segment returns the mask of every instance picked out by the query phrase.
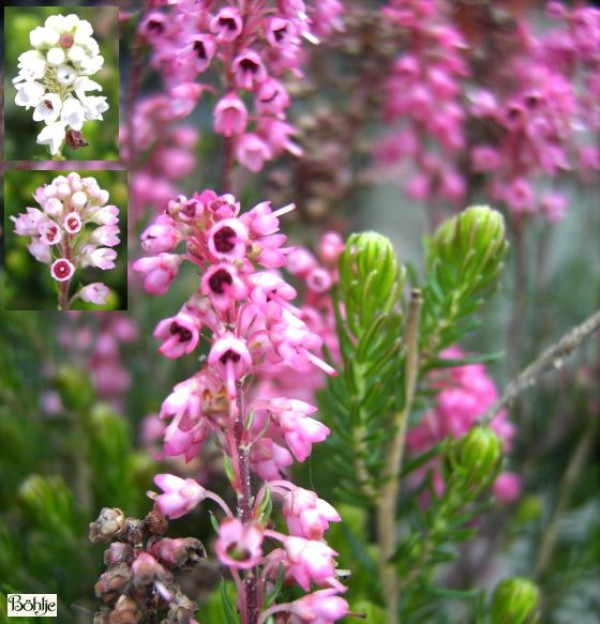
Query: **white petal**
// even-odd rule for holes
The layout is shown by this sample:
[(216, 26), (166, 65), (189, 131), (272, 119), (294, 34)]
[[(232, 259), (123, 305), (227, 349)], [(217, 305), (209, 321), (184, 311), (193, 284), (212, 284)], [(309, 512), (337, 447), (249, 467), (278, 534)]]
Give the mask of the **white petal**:
[(54, 155), (58, 152), (65, 137), (65, 126), (59, 122), (47, 124), (37, 137), (37, 143), (39, 144), (48, 146), (52, 155)]

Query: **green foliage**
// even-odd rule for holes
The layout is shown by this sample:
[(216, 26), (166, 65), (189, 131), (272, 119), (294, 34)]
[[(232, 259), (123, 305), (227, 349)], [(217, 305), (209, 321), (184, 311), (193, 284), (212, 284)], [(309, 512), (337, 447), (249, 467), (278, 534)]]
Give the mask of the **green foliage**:
[(478, 327), (473, 315), (481, 308), (487, 296), (495, 289), (508, 247), (505, 237), (504, 221), (500, 213), (485, 206), (475, 206), (444, 222), (430, 239), (425, 241), (425, 282), (422, 288), (424, 301), (422, 315), (421, 350), (422, 367), (426, 369), (438, 367), (440, 363), (438, 356), (440, 351), (457, 342), (467, 333)]
[(339, 377), (330, 380), (327, 392), (323, 398), (326, 420), (334, 430), (332, 462), (341, 496), (347, 503), (369, 500), (370, 494), (379, 482), (385, 459), (383, 453), (385, 442), (394, 431), (390, 430), (391, 414), (402, 400), (398, 394), (402, 371), (402, 357), (400, 336), (402, 321), (400, 301), (406, 271), (397, 262), (392, 246), (386, 238), (374, 233), (364, 233), (351, 236), (340, 262), (340, 285), (336, 309), (343, 366)]

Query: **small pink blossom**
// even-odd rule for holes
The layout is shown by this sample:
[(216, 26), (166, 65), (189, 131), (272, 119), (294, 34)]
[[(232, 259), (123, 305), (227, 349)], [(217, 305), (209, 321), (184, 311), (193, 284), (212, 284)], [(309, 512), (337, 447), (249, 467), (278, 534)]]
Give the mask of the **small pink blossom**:
[(183, 258), (181, 256), (173, 254), (162, 253), (157, 256), (137, 259), (132, 266), (133, 270), (143, 274), (143, 285), (145, 290), (151, 294), (158, 295), (164, 295), (168, 290), (171, 283), (176, 276)]
[(210, 29), (216, 36), (217, 40), (227, 42), (234, 41), (241, 33), (243, 25), (241, 16), (239, 10), (234, 7), (223, 7), (212, 20), (210, 24)]
[(54, 279), (60, 282), (67, 281), (71, 279), (75, 271), (74, 265), (67, 259), (63, 258), (59, 258), (52, 263), (51, 268), (51, 274)]
[(144, 230), (141, 237), (141, 245), (143, 249), (149, 253), (158, 253), (169, 252), (173, 250), (181, 240), (181, 235), (174, 226), (174, 220), (167, 215), (161, 215), (154, 223)]
[(82, 300), (99, 305), (104, 305), (108, 296), (110, 293), (110, 289), (104, 284), (100, 282), (96, 282), (83, 287), (78, 294)]
[(234, 93), (229, 93), (220, 99), (215, 108), (213, 113), (214, 119), (214, 128), (216, 132), (227, 137), (243, 133), (247, 125), (248, 117), (248, 112), (242, 100)]
[(244, 133), (238, 140), (236, 144), (236, 155), (240, 163), (252, 172), (258, 172), (262, 170), (264, 163), (273, 157), (272, 151), (268, 143), (255, 133)]
[(240, 89), (244, 89), (250, 91), (254, 89), (258, 83), (262, 82), (266, 77), (266, 72), (260, 56), (254, 50), (246, 50), (235, 58), (232, 67), (237, 85)]
[(115, 260), (117, 256), (117, 252), (113, 249), (105, 247), (99, 247), (97, 248), (93, 245), (87, 245), (83, 251), (83, 260), (84, 266), (88, 265), (96, 267), (102, 270), (108, 270), (116, 268)]
[(116, 225), (104, 225), (97, 228), (92, 232), (91, 241), (96, 244), (111, 247), (118, 245), (120, 241), (118, 234), (119, 234), (119, 227)]
[(236, 518), (227, 518), (220, 524), (219, 536), (215, 546), (215, 550), (221, 563), (235, 569), (247, 570), (257, 565), (263, 557), (262, 549), (263, 535), (261, 527), (257, 524), (249, 524), (243, 525), (241, 521)]
[(232, 260), (239, 259), (245, 256), (248, 240), (248, 233), (246, 227), (238, 219), (226, 219), (216, 223), (210, 230), (208, 234), (208, 248), (215, 258), (227, 260)]
[(171, 474), (159, 474), (154, 477), (155, 484), (163, 490), (163, 494), (155, 496), (156, 505), (162, 514), (171, 519), (176, 519), (188, 513), (201, 502), (206, 498), (206, 490), (198, 482), (191, 478), (183, 479)]
[(58, 243), (61, 239), (61, 232), (60, 228), (57, 223), (51, 220), (47, 220), (40, 223), (39, 227), (38, 229), (41, 241), (48, 245), (54, 245)]
[(321, 540), (330, 522), (341, 522), (341, 517), (331, 505), (317, 496), (314, 492), (296, 487), (286, 493), (283, 504), (283, 514), (286, 520), (290, 534), (312, 540)]
[(337, 595), (337, 589), (330, 588), (316, 591), (292, 602), (291, 614), (295, 615), (303, 622), (310, 624), (330, 624), (343, 617), (349, 612), (349, 606), (346, 600)]
[(305, 591), (310, 591), (311, 582), (321, 585), (327, 584), (331, 579), (335, 579), (335, 565), (333, 559), (338, 553), (322, 541), (308, 540), (300, 537), (290, 536), (284, 540), (284, 547), (289, 561), (288, 572)]
[(512, 472), (502, 472), (497, 478), (493, 485), (493, 492), (497, 499), (504, 503), (513, 503), (520, 498), (522, 486), (520, 476)]
[(165, 319), (160, 322), (156, 328), (153, 335), (164, 341), (159, 350), (164, 355), (170, 359), (174, 359), (180, 357), (193, 351), (197, 345), (199, 340), (199, 322), (192, 316), (181, 311), (177, 316)]
[(76, 234), (81, 230), (82, 226), (82, 222), (79, 213), (75, 212), (70, 212), (66, 214), (63, 220), (63, 226), (69, 234)]
[(248, 288), (246, 284), (239, 274), (236, 268), (233, 264), (225, 263), (221, 263), (215, 265), (206, 271), (201, 282), (201, 292), (208, 296), (215, 307), (219, 310), (224, 311), (230, 308), (235, 302), (244, 300), (248, 295)]

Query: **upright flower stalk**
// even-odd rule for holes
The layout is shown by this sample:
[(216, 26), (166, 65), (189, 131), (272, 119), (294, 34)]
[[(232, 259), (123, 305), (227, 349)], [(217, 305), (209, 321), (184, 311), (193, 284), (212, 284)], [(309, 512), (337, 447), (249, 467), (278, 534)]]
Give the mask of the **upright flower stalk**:
[(93, 37), (93, 29), (90, 23), (74, 14), (49, 16), (43, 25), (32, 30), (29, 37), (32, 48), (19, 56), (19, 73), (13, 80), (17, 92), (15, 103), (33, 111), (33, 121), (42, 121), (46, 124), (37, 137), (37, 144), (47, 145), (51, 155), (60, 158), (64, 141), (74, 149), (88, 145), (81, 131), (86, 120), (103, 120), (103, 114), (109, 107), (104, 96), (88, 96), (88, 92), (101, 91), (103, 87), (88, 77), (100, 71), (104, 61), (97, 42)]
[[(200, 369), (190, 378), (178, 384), (163, 403), (159, 417), (170, 421), (164, 432), (164, 455), (194, 459), (209, 438), (215, 440), (222, 454), (228, 478), (238, 498), (235, 513), (222, 500), (192, 479), (183, 480), (172, 475), (158, 475), (155, 480), (163, 493), (152, 494), (158, 511), (170, 518), (181, 517), (206, 498), (212, 498), (224, 511), (215, 548), (220, 563), (228, 568), (238, 588), (238, 606), (243, 624), (264, 623), (273, 612), (288, 612), (300, 622), (334, 622), (347, 613), (348, 603), (337, 595), (345, 589), (338, 579), (334, 558), (337, 553), (324, 542), (324, 533), (330, 523), (341, 520), (335, 509), (312, 492), (298, 487), (284, 477), (294, 458), (301, 463), (309, 457), (313, 444), (325, 440), (330, 430), (312, 417), (317, 408), (304, 401), (282, 397), (250, 398), (251, 380), (263, 370), (284, 367), (305, 374), (315, 367), (332, 376), (336, 371), (314, 353), (321, 348), (324, 339), (304, 322), (300, 309), (293, 304), (297, 292), (276, 271), (287, 264), (286, 236), (279, 232), (279, 217), (293, 209), (293, 204), (275, 211), (264, 201), (241, 215), (237, 198), (207, 190), (190, 198), (180, 196), (142, 233), (142, 247), (151, 255), (137, 260), (132, 268), (142, 274), (145, 291), (159, 296), (167, 292), (183, 261), (191, 262), (199, 272), (198, 289), (174, 316), (161, 320), (153, 334), (161, 341), (160, 352), (171, 359), (195, 352), (202, 336), (209, 341), (208, 355)], [(300, 600), (274, 605), (272, 593), (279, 574), (309, 594)], [(269, 523), (273, 499), (281, 501), (288, 533), (273, 530)], [(252, 473), (264, 482), (257, 492), (253, 487)], [(277, 547), (268, 550), (265, 538), (276, 541)], [(323, 589), (311, 593), (313, 585)], [(183, 242), (184, 250), (175, 251)]]
[(119, 244), (118, 207), (107, 204), (110, 192), (100, 188), (95, 178), (91, 177), (82, 178), (77, 172), (71, 172), (67, 176), (59, 175), (49, 184), (37, 189), (33, 197), (42, 208), (27, 207), (25, 212), (11, 218), (15, 225), (14, 234), (31, 238), (27, 249), (37, 261), (49, 265), (51, 277), (58, 283), (58, 310), (67, 310), (77, 298), (100, 305), (104, 305), (110, 289), (101, 282), (88, 284), (70, 297), (70, 287), (77, 269), (90, 266), (105, 270), (115, 269), (117, 252), (111, 248)]

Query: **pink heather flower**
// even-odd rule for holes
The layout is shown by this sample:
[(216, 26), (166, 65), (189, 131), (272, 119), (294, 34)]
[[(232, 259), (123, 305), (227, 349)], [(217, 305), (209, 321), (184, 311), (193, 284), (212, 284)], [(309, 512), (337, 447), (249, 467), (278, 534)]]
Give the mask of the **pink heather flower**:
[(10, 217), (15, 226), (14, 233), (21, 236), (35, 236), (39, 235), (39, 225), (47, 219), (46, 215), (41, 211), (35, 208), (27, 207), (26, 209), (26, 213), (20, 213), (17, 217), (13, 216)]
[(197, 345), (199, 340), (199, 321), (195, 318), (188, 314), (181, 312), (174, 317), (165, 319), (159, 323), (154, 332), (153, 336), (164, 341), (159, 350), (164, 355), (170, 359), (174, 359), (180, 357), (193, 351)]
[(236, 83), (239, 88), (250, 91), (254, 89), (256, 85), (263, 81), (267, 76), (265, 68), (259, 55), (254, 50), (245, 50), (234, 59), (233, 66), (233, 70)]
[(276, 480), (281, 478), (281, 474), (293, 463), (293, 457), (287, 449), (273, 442), (270, 438), (262, 437), (257, 440), (252, 444), (250, 452), (250, 461), (252, 470), (262, 479), (268, 482)]
[(262, 170), (264, 163), (272, 158), (273, 154), (268, 144), (260, 137), (254, 133), (244, 133), (236, 143), (236, 154), (237, 158), (241, 164), (251, 171), (256, 173)]
[(201, 502), (206, 498), (206, 490), (196, 481), (190, 478), (184, 479), (171, 474), (159, 474), (154, 477), (155, 484), (163, 490), (163, 494), (156, 496), (155, 500), (158, 508), (163, 515), (171, 519), (176, 519), (188, 513)]
[(291, 21), (278, 17), (272, 17), (267, 20), (264, 27), (266, 38), (270, 45), (276, 48), (285, 48), (294, 43), (297, 38), (297, 34), (296, 29)]
[(108, 270), (116, 268), (115, 260), (117, 256), (117, 252), (113, 249), (105, 247), (99, 247), (97, 248), (92, 245), (87, 245), (83, 251), (83, 262), (84, 266), (88, 265), (96, 267), (102, 270)]
[(502, 472), (497, 478), (493, 486), (493, 492), (497, 499), (505, 503), (513, 503), (518, 499), (521, 493), (521, 480), (520, 476), (512, 472)]
[(290, 98), (284, 86), (274, 78), (269, 77), (258, 86), (255, 98), (255, 104), (258, 112), (263, 115), (267, 114), (279, 117), (290, 105)]
[(43, 205), (44, 211), (48, 216), (53, 218), (57, 218), (61, 216), (63, 211), (63, 204), (60, 200), (55, 197), (51, 197), (44, 201), (38, 202)]
[(235, 302), (244, 300), (248, 295), (248, 288), (243, 279), (241, 279), (235, 266), (231, 264), (223, 263), (212, 266), (203, 276), (201, 283), (201, 292), (208, 296), (215, 307), (222, 312), (231, 308)]
[(36, 260), (45, 264), (49, 264), (52, 260), (52, 256), (50, 246), (44, 242), (39, 239), (33, 239), (27, 248), (32, 255)]
[(118, 215), (119, 211), (117, 207), (113, 205), (108, 205), (110, 206), (105, 206), (89, 214), (88, 219), (90, 222), (102, 225), (114, 225), (119, 222)]
[(247, 126), (248, 116), (247, 110), (242, 100), (234, 93), (229, 93), (220, 99), (213, 112), (214, 120), (214, 131), (227, 137), (238, 134), (242, 134)]
[(197, 74), (203, 73), (209, 66), (216, 50), (216, 46), (212, 36), (205, 34), (199, 34), (193, 36), (190, 41), (190, 48), (188, 57), (191, 61)]
[(111, 247), (118, 245), (120, 241), (118, 234), (119, 234), (119, 227), (116, 225), (105, 225), (97, 228), (92, 232), (91, 239), (92, 243), (100, 245), (104, 245)]
[(330, 522), (340, 522), (341, 518), (335, 509), (328, 503), (317, 496), (314, 492), (297, 487), (288, 492), (285, 496), (283, 504), (283, 514), (286, 520), (290, 535), (301, 537), (312, 540), (321, 540)]
[(560, 221), (564, 218), (567, 206), (567, 200), (565, 196), (557, 192), (550, 192), (543, 195), (540, 200), (540, 207), (548, 219), (552, 223), (556, 223)]
[(305, 591), (310, 591), (311, 582), (322, 585), (335, 578), (335, 567), (333, 559), (338, 553), (322, 541), (309, 540), (294, 536), (289, 536), (284, 539), (284, 546), (289, 562), (288, 571)]
[(63, 258), (59, 258), (52, 263), (51, 268), (51, 274), (54, 279), (61, 282), (67, 281), (71, 279), (75, 271), (74, 265), (67, 259)]
[(66, 214), (63, 220), (63, 226), (69, 234), (76, 234), (81, 230), (82, 226), (82, 222), (79, 213), (75, 212), (70, 212)]
[(208, 358), (208, 364), (227, 382), (227, 386), (230, 397), (236, 396), (235, 382), (243, 377), (249, 370), (252, 366), (252, 359), (245, 342), (235, 336), (230, 332), (226, 332), (214, 340)]
[(234, 7), (223, 7), (212, 20), (210, 24), (210, 30), (215, 34), (218, 41), (230, 42), (237, 38), (241, 34), (243, 25), (241, 16), (239, 10)]
[(296, 129), (286, 122), (274, 119), (263, 119), (259, 125), (259, 134), (265, 138), (274, 153), (288, 152), (297, 157), (301, 157), (304, 153), (301, 147), (291, 140), (291, 136), (297, 134)]
[(246, 228), (243, 223), (236, 219), (226, 219), (213, 225), (208, 234), (208, 248), (215, 258), (226, 260), (233, 260), (242, 258), (245, 256), (248, 243), (248, 233)]
[(167, 215), (161, 215), (154, 223), (144, 230), (141, 236), (141, 245), (143, 249), (149, 253), (159, 253), (172, 251), (181, 240), (181, 233), (174, 227), (175, 221)]
[(100, 282), (96, 282), (83, 287), (78, 293), (80, 298), (85, 301), (99, 305), (104, 305), (111, 290), (106, 285)]
[(518, 178), (510, 183), (504, 193), (504, 200), (512, 211), (517, 214), (524, 213), (531, 213), (535, 212), (535, 198), (532, 187), (528, 181), (523, 178)]
[(151, 294), (160, 295), (164, 295), (168, 290), (171, 283), (176, 276), (183, 258), (181, 256), (173, 254), (162, 253), (155, 257), (141, 258), (134, 262), (132, 269), (143, 274), (143, 286), (145, 290)]
[(330, 624), (343, 617), (349, 612), (349, 606), (346, 600), (337, 595), (337, 589), (331, 588), (317, 591), (304, 596), (291, 603), (292, 607), (290, 613), (296, 616), (303, 622), (310, 624)]
[(70, 202), (75, 208), (80, 210), (84, 208), (88, 202), (88, 197), (86, 193), (82, 191), (76, 191), (72, 196)]
[(256, 566), (263, 557), (262, 548), (263, 537), (262, 528), (257, 524), (243, 525), (238, 518), (227, 518), (220, 524), (219, 536), (215, 546), (215, 550), (220, 561), (224, 565), (231, 568), (246, 570)]
[(315, 412), (317, 408), (303, 401), (281, 397), (271, 400), (266, 406), (270, 412), (272, 421), (279, 426), (286, 442), (293, 454), (299, 462), (303, 462), (311, 453), (313, 443), (321, 442), (326, 439), (330, 432), (328, 427), (307, 415)]
[(59, 226), (55, 222), (51, 220), (47, 220), (40, 223), (39, 227), (38, 229), (41, 241), (48, 245), (54, 245), (58, 243), (61, 239), (61, 231)]
[(319, 242), (319, 254), (323, 262), (328, 265), (336, 267), (341, 254), (345, 248), (345, 244), (338, 232), (329, 231), (324, 233)]

